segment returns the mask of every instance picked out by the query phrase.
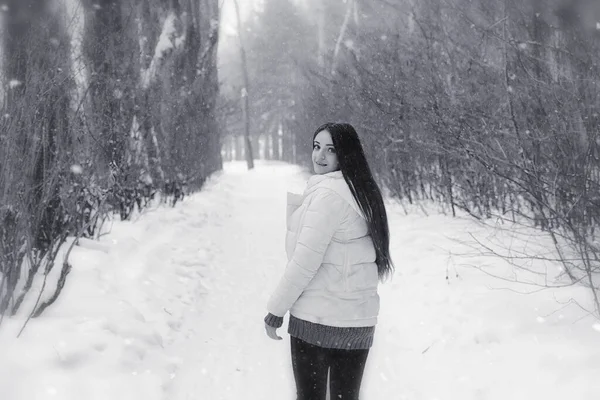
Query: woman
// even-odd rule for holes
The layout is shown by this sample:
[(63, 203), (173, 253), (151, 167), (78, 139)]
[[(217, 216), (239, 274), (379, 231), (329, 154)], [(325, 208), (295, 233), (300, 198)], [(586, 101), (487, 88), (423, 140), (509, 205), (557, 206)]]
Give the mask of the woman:
[(312, 158), (315, 174), (310, 179), (302, 196), (288, 194), (288, 211), (286, 245), (288, 263), (283, 276), (267, 304), (269, 314), (264, 318), (267, 335), (273, 339), (281, 340), (275, 330), (282, 325), (284, 315), (290, 311), (288, 331), (291, 337), (292, 366), (296, 383), (298, 400), (317, 400), (326, 398), (327, 378), (329, 371), (331, 399), (358, 400), (364, 367), (372, 342), (379, 309), (378, 282), (393, 272), (393, 266), (389, 252), (389, 232), (386, 212), (380, 190), (374, 180), (355, 129), (347, 123), (326, 123), (314, 132)]

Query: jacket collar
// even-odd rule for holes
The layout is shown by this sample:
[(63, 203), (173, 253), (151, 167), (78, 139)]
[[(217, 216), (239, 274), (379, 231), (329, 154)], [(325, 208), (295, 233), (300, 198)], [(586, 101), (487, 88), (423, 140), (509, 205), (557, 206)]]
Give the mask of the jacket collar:
[(327, 183), (325, 182), (332, 179), (334, 180), (343, 179), (343, 175), (340, 169), (339, 170), (324, 174), (315, 174), (309, 178), (307, 186), (307, 190), (308, 190), (320, 184)]
[(341, 170), (336, 171), (325, 174), (317, 174), (310, 177), (304, 194), (306, 196), (320, 187), (326, 187), (334, 191), (344, 198), (359, 215), (364, 218), (364, 216), (352, 194), (342, 174)]

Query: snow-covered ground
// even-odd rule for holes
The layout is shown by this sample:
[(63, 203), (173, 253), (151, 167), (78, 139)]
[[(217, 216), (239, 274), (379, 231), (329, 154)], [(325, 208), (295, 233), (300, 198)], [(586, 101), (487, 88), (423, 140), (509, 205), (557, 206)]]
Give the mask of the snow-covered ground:
[[(41, 318), (31, 321), (21, 338), (14, 339), (24, 320), (24, 316), (4, 321), (0, 328), (0, 400), (136, 400), (294, 399), (288, 340), (273, 342), (264, 333), (265, 304), (284, 267), (284, 217), (286, 190), (301, 191), (307, 176), (296, 167), (278, 163), (260, 163), (254, 171), (247, 172), (242, 164), (233, 162), (207, 184), (206, 189), (173, 208), (160, 207), (144, 213), (132, 222), (115, 222), (100, 242), (75, 248), (71, 256), (73, 270), (61, 297)], [(600, 396), (600, 324), (575, 304), (592, 307), (586, 289), (573, 287), (540, 291), (536, 286), (511, 283), (513, 279), (543, 279), (538, 275), (516, 271), (500, 258), (478, 255), (460, 242), (471, 241), (471, 233), (480, 240), (496, 239), (514, 249), (544, 250), (548, 243), (530, 230), (521, 230), (522, 239), (496, 229), (482, 227), (468, 218), (454, 218), (413, 210), (407, 216), (399, 205), (389, 204), (394, 259), (398, 270), (393, 280), (381, 286), (382, 310), (363, 384), (363, 400), (409, 399), (414, 400), (597, 400)], [(527, 266), (537, 271), (544, 268), (554, 275), (559, 266), (539, 262)], [(502, 275), (508, 280), (495, 279), (488, 274)]]

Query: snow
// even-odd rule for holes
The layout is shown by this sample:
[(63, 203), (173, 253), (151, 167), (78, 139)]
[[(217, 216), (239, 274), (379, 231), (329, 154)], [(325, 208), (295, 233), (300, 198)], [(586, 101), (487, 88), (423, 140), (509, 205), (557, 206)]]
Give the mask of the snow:
[(83, 173), (83, 168), (80, 166), (82, 165), (74, 164), (72, 165), (71, 165), (70, 169), (73, 174), (79, 175)]
[(157, 73), (160, 66), (164, 59), (172, 50), (181, 48), (185, 42), (185, 32), (181, 36), (177, 36), (177, 26), (178, 20), (175, 14), (171, 13), (166, 17), (154, 51), (154, 55), (148, 68), (142, 71), (141, 76), (142, 88), (148, 88)]
[[(30, 321), (21, 338), (15, 339), (26, 315), (5, 319), (0, 327), (0, 394), (4, 400), (145, 399), (149, 400), (220, 399), (292, 399), (294, 389), (289, 356), (289, 341), (284, 328), (278, 331), (287, 340), (274, 342), (264, 333), (265, 304), (284, 267), (285, 191), (301, 191), (307, 177), (298, 167), (272, 162), (258, 162), (256, 170), (246, 171), (243, 163), (227, 163), (224, 171), (211, 178), (203, 191), (187, 198), (175, 207), (155, 207), (127, 222), (114, 221), (99, 242), (85, 241), (70, 254), (73, 269), (60, 299), (39, 318)], [(395, 399), (440, 400), (596, 399), (600, 390), (600, 323), (577, 306), (592, 307), (586, 289), (573, 287), (538, 290), (533, 286), (510, 282), (515, 276), (522, 280), (541, 280), (537, 274), (518, 271), (500, 258), (475, 253), (470, 249), (471, 235), (498, 248), (507, 242), (515, 252), (519, 246), (543, 252), (548, 244), (535, 231), (513, 227), (485, 227), (466, 217), (452, 218), (429, 211), (429, 217), (411, 207), (407, 216), (399, 205), (389, 203), (393, 256), (398, 270), (393, 280), (381, 286), (382, 307), (374, 344), (365, 370), (363, 400)], [(527, 264), (530, 269), (560, 270), (557, 265)], [(508, 280), (495, 279), (490, 275), (505, 276)]]
[(12, 89), (14, 89), (22, 85), (22, 82), (18, 80), (15, 79), (11, 79), (9, 83), (9, 87)]
[(175, 14), (170, 14), (165, 20), (164, 24), (163, 29), (157, 43), (155, 50), (156, 57), (160, 58), (159, 54), (163, 54), (171, 50), (173, 46), (172, 38), (174, 38), (177, 32), (175, 26), (176, 18)]

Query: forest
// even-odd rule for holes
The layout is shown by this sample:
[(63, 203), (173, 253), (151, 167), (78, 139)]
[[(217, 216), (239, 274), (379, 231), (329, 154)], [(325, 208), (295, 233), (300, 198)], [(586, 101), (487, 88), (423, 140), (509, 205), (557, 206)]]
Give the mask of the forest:
[(62, 269), (57, 286), (46, 290), (52, 294), (36, 304), (31, 317), (39, 316), (59, 295), (71, 268), (69, 261), (59, 262), (57, 254), (69, 237), (94, 239), (98, 237), (106, 220), (112, 218), (129, 219), (135, 207), (142, 209), (159, 194), (165, 202), (175, 203), (186, 190), (198, 190), (209, 175), (221, 168), (219, 127), (216, 109), (219, 86), (216, 63), (218, 37), (219, 3), (215, 0), (188, 1), (138, 0), (59, 1), (9, 0), (2, 5), (2, 78), (0, 135), (0, 316), (13, 315), (18, 311), (36, 276), (46, 277), (55, 268)]
[[(327, 120), (352, 122), (362, 137), (373, 171), (390, 196), (405, 204), (435, 203), (439, 210), (452, 216), (462, 211), (483, 222), (508, 221), (536, 227), (550, 235), (555, 247), (540, 257), (561, 262), (569, 284), (583, 284), (592, 291), (598, 316), (600, 305), (597, 295), (600, 249), (596, 227), (600, 222), (599, 97), (600, 4), (591, 0), (273, 0), (254, 1), (232, 0), (238, 15), (225, 28), (218, 0), (5, 0), (1, 8), (0, 165), (0, 318), (17, 313), (36, 276), (46, 276), (55, 268), (61, 269), (61, 280), (33, 310), (31, 317), (39, 316), (60, 295), (72, 265), (56, 257), (69, 238), (98, 239), (105, 221), (115, 218), (126, 220), (155, 200), (172, 205), (201, 186), (226, 161), (264, 159), (304, 165), (309, 164), (313, 130)], [(515, 255), (514, 262), (531, 255)]]

